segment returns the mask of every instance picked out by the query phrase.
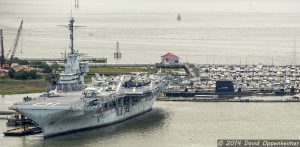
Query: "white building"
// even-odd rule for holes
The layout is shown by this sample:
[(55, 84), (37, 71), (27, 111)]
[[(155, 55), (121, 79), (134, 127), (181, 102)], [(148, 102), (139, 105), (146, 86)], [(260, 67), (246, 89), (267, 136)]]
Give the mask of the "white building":
[(179, 57), (171, 53), (168, 53), (166, 54), (162, 56), (161, 55), (161, 60), (162, 62), (161, 63), (166, 65), (179, 64)]

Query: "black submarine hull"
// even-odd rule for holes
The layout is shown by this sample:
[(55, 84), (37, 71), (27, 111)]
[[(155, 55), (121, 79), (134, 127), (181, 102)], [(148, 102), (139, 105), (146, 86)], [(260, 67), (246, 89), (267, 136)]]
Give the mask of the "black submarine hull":
[(237, 97), (240, 96), (249, 96), (254, 95), (253, 92), (178, 92), (172, 91), (174, 92), (170, 91), (172, 92), (165, 92), (165, 96), (168, 97), (194, 97), (196, 95), (218, 95), (219, 97), (226, 96), (226, 97), (229, 96)]

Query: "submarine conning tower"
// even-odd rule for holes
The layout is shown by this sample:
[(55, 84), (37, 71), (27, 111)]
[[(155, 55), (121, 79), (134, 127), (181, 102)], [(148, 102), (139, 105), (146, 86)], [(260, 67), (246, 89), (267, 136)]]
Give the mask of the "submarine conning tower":
[(235, 91), (234, 86), (232, 81), (216, 81), (216, 85), (215, 92), (233, 92)]

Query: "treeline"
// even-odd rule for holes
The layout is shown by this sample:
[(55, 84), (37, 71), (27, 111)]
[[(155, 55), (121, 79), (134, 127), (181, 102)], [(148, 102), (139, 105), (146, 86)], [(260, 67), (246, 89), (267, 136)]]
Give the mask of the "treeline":
[[(14, 58), (14, 63), (18, 63), (20, 65), (24, 65), (36, 68), (36, 69), (28, 71), (20, 70), (22, 71), (16, 71), (15, 69), (11, 68), (8, 72), (6, 78), (21, 80), (45, 78), (47, 81), (51, 82), (55, 82), (58, 80), (60, 71), (61, 71), (61, 68), (57, 63), (53, 63), (50, 67), (46, 62), (42, 61), (33, 61), (29, 62), (25, 60), (21, 60), (17, 58)], [(36, 70), (37, 69), (39, 70)]]
[(39, 68), (43, 68), (47, 66), (48, 66), (46, 62), (42, 61), (31, 61), (31, 62), (24, 60), (16, 59), (16, 63), (18, 63), (20, 65), (27, 65), (31, 67)]
[(37, 79), (41, 77), (37, 74), (37, 70), (23, 71), (24, 70), (18, 71), (16, 71), (12, 68), (10, 68), (7, 74), (8, 74), (8, 77), (12, 79), (22, 80), (33, 79)]
[[(17, 59), (16, 60), (19, 65), (26, 65), (28, 66), (42, 69), (42, 71), (40, 72), (47, 73), (51, 73), (52, 71), (52, 69), (46, 62), (42, 61), (35, 61), (29, 62), (25, 60), (21, 60)], [(55, 65), (58, 63), (53, 64)]]

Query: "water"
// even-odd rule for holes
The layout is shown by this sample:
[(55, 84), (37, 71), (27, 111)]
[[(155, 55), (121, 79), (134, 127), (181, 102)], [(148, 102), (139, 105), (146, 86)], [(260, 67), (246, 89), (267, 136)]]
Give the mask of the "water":
[[(296, 36), (296, 51), (298, 51), (300, 15), (300, 1), (296, 0), (162, 0), (81, 0), (79, 9), (73, 8), (73, 14), (76, 19), (76, 24), (88, 26), (76, 30), (76, 42), (75, 47), (82, 52), (92, 56), (107, 57), (110, 63), (152, 63), (160, 61), (160, 56), (167, 52), (171, 52), (181, 57), (183, 62), (212, 63), (262, 63), (271, 64), (272, 56), (275, 64), (289, 64), (295, 62), (292, 55), (294, 43), (294, 36)], [(215, 146), (218, 139), (297, 139), (300, 129), (299, 104), (295, 103), (203, 103), (181, 102), (164, 102), (156, 101), (152, 111), (141, 116), (110, 127), (61, 136), (44, 140), (41, 135), (37, 135), (22, 137), (4, 137), (1, 133), (0, 138), (1, 145), (8, 146), (101, 146), (117, 147), (122, 146), (127, 147), (150, 146), (182, 147)], [(70, 15), (70, 0), (0, 0), (0, 28), (4, 30), (5, 49), (7, 50), (13, 47), (13, 41), (21, 19), (24, 19), (24, 29), (16, 56), (21, 57), (59, 57), (68, 47), (68, 31), (64, 28), (56, 25), (66, 25)], [(15, 102), (21, 101), (25, 94), (0, 97), (0, 110), (5, 110)], [(116, 41), (119, 41), (123, 59), (117, 61), (112, 58)], [(0, 132), (7, 130), (5, 117), (0, 117)], [(175, 21), (179, 12), (183, 18), (181, 22)], [(88, 36), (91, 32), (95, 36)]]
[[(87, 26), (76, 30), (76, 41), (75, 48), (91, 56), (107, 57), (109, 63), (155, 63), (160, 61), (160, 56), (168, 52), (172, 52), (180, 57), (182, 62), (211, 63), (240, 63), (245, 64), (260, 63), (271, 64), (273, 59), (273, 64), (286, 64), (297, 63), (298, 53), (295, 60), (293, 55), (294, 49), (294, 35), (296, 44), (296, 52), (299, 51), (300, 19), (300, 2), (296, 0), (184, 0), (88, 0), (81, 0), (79, 10), (73, 7), (72, 12), (76, 19), (76, 24)], [(56, 25), (67, 25), (71, 11), (71, 0), (0, 0), (0, 28), (4, 29), (5, 50), (12, 48), (15, 35), (21, 19), (24, 19), (24, 29), (16, 56), (21, 57), (59, 57), (69, 47), (68, 30)], [(113, 60), (117, 40), (120, 42), (120, 49), (123, 55), (121, 60)], [(182, 17), (182, 22), (177, 22), (176, 18), (179, 12)], [(89, 32), (95, 35), (89, 37)]]
[[(151, 147), (161, 146), (170, 147), (181, 147), (216, 146), (217, 139), (298, 139), (298, 135), (300, 130), (300, 119), (299, 114), (300, 108), (298, 103), (214, 103), (180, 102), (168, 102), (156, 101), (153, 110), (143, 115), (115, 125), (103, 128), (60, 136), (44, 140), (41, 135), (35, 135), (23, 137), (4, 137), (1, 133), (0, 138), (1, 145), (10, 146), (26, 146), (35, 147), (44, 146), (48, 147), (57, 146), (83, 146), (136, 147), (140, 146)], [(21, 100), (24, 95), (13, 95), (1, 98), (0, 106), (1, 110), (5, 110), (13, 103)], [(0, 133), (8, 129), (5, 125), (6, 120), (2, 117), (0, 120)], [(271, 98), (279, 98), (277, 97), (268, 97)]]

